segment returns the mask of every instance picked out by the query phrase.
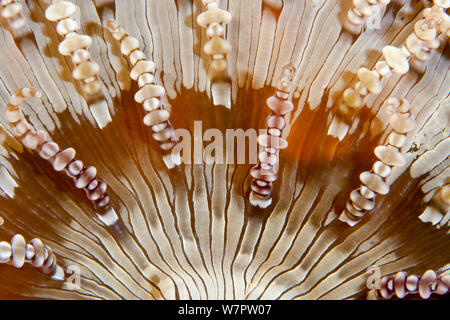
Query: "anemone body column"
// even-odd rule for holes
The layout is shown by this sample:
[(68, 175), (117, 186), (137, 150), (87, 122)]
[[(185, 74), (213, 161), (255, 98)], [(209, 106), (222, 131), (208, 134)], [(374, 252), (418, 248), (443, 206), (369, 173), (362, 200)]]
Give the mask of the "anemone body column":
[(285, 116), (293, 110), (293, 104), (289, 99), (290, 94), (293, 89), (293, 79), (295, 75), (295, 68), (290, 65), (283, 67), (282, 73), (278, 82), (276, 93), (267, 99), (266, 104), (272, 111), (266, 120), (267, 128), (267, 133), (258, 137), (258, 143), (261, 150), (258, 155), (258, 164), (251, 169), (250, 173), (253, 178), (250, 188), (251, 188), (249, 199), (252, 205), (263, 208), (268, 207), (272, 202), (272, 191), (273, 187), (272, 183), (278, 178), (277, 174), (279, 162), (279, 150), (287, 148), (288, 143), (282, 136), (286, 123)]

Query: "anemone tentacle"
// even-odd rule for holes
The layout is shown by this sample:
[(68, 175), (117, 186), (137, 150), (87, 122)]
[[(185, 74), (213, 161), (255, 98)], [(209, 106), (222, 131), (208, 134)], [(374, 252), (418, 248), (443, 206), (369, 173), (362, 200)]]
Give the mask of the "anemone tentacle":
[[(46, 1), (2, 0), (0, 4), (0, 101), (7, 109), (0, 113), (0, 239), (14, 239), (14, 243), (0, 242), (0, 258), (9, 262), (0, 264), (0, 298), (91, 299), (363, 299), (367, 297), (403, 297), (406, 286), (405, 271), (418, 283), (417, 294), (412, 291), (404, 298), (440, 298), (447, 280), (450, 253), (448, 184), (450, 173), (448, 9), (449, 0), (420, 1), (230, 0), (93, 0), (60, 0)], [(23, 238), (38, 238), (49, 247), (65, 274), (64, 281), (55, 281), (26, 262), (41, 264), (42, 246), (34, 239), (28, 246)], [(236, 159), (251, 153), (262, 163), (273, 165), (277, 176), (255, 177), (254, 162), (236, 164)], [(164, 144), (175, 136), (181, 154), (174, 171), (165, 161), (174, 144)], [(115, 213), (114, 219), (106, 219), (94, 204), (103, 199)], [(255, 193), (266, 196), (270, 190), (271, 206), (253, 206)], [(85, 95), (86, 83), (102, 84), (98, 96)], [(252, 136), (264, 149), (260, 155), (249, 144)], [(284, 73), (292, 85), (288, 91), (278, 77)], [(75, 159), (74, 151), (96, 168), (85, 166)], [(22, 98), (36, 95), (37, 90), (17, 88), (36, 88), (42, 93), (40, 101)], [(216, 160), (228, 150), (233, 151), (225, 164)], [(285, 74), (287, 62), (296, 68), (295, 76)], [(268, 128), (268, 134), (256, 139), (259, 128)], [(289, 148), (269, 150), (276, 141)], [(54, 165), (69, 174), (72, 180), (55, 171)], [(350, 228), (339, 219), (358, 223)], [(380, 290), (370, 286), (380, 281)], [(73, 146), (62, 151), (58, 146)]]

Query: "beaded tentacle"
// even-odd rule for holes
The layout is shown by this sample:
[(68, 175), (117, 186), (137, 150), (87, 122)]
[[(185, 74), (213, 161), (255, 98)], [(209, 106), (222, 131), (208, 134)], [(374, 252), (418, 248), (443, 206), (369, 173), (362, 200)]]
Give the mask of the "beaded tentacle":
[(276, 11), (280, 11), (282, 9), (283, 5), (283, 0), (263, 0), (262, 3), (265, 6), (271, 9)]
[(104, 96), (102, 90), (103, 85), (98, 76), (100, 71), (100, 67), (98, 63), (92, 61), (91, 56), (88, 50), (92, 43), (92, 37), (85, 35), (78, 34), (79, 24), (74, 18), (77, 8), (75, 4), (69, 1), (61, 0), (52, 0), (51, 5), (46, 9), (45, 14), (46, 19), (56, 23), (56, 29), (58, 34), (65, 38), (59, 45), (58, 48), (59, 53), (65, 56), (70, 56), (75, 67), (72, 73), (74, 79), (81, 81), (83, 94), (91, 106), (96, 102), (100, 101), (104, 101)]
[(406, 74), (410, 68), (410, 59), (414, 57), (412, 63), (417, 66), (418, 62), (423, 64), (431, 58), (432, 50), (439, 46), (439, 42), (436, 38), (441, 34), (448, 38), (450, 22), (449, 18), (444, 9), (448, 8), (447, 2), (436, 0), (434, 7), (425, 9), (423, 13), (426, 18), (417, 22), (414, 28), (414, 32), (409, 35), (405, 43), (401, 47), (389, 46), (385, 46), (382, 50), (382, 58), (377, 62), (372, 70), (362, 67), (357, 72), (357, 76), (358, 80), (353, 87), (346, 89), (343, 93), (342, 100), (337, 111), (337, 115), (333, 120), (329, 127), (328, 134), (342, 140), (349, 130), (351, 120), (355, 111), (363, 107), (366, 99), (369, 94), (379, 94), (382, 89), (382, 82), (389, 78), (394, 73), (401, 75)]
[(339, 117), (333, 119), (327, 134), (337, 137), (341, 141), (345, 136), (349, 128), (348, 119), (351, 119), (355, 111), (363, 107), (369, 94), (379, 94), (382, 89), (382, 81), (390, 77), (394, 73), (402, 75), (408, 72), (409, 68), (409, 62), (403, 50), (393, 46), (385, 46), (382, 50), (383, 59), (377, 62), (372, 70), (362, 67), (357, 72), (357, 76), (358, 80), (352, 88), (347, 88), (343, 93), (342, 101), (339, 105), (338, 113)]
[(358, 34), (362, 32), (367, 24), (372, 20), (375, 20), (377, 17), (385, 8), (390, 2), (390, 0), (353, 0), (353, 6), (347, 13), (346, 20), (344, 26), (347, 30), (355, 34)]
[(258, 164), (251, 169), (250, 173), (253, 178), (250, 188), (251, 188), (249, 199), (252, 205), (263, 208), (268, 207), (272, 202), (272, 184), (278, 177), (277, 173), (279, 162), (279, 150), (287, 148), (288, 142), (281, 136), (286, 125), (285, 116), (293, 110), (293, 104), (289, 99), (290, 93), (294, 87), (292, 81), (295, 75), (295, 68), (289, 64), (283, 68), (277, 87), (275, 94), (267, 99), (267, 106), (271, 109), (271, 113), (266, 120), (268, 132), (259, 136), (257, 141), (261, 151), (258, 155)]
[(211, 67), (216, 76), (219, 75), (226, 75), (228, 66), (226, 57), (231, 49), (231, 43), (224, 38), (225, 32), (224, 24), (230, 23), (231, 19), (231, 14), (228, 12), (219, 8), (218, 7), (218, 0), (202, 0), (203, 5), (206, 7), (206, 11), (202, 12), (197, 18), (197, 22), (201, 27), (206, 28), (206, 32), (208, 40), (203, 47), (203, 51), (211, 57)]
[(413, 274), (408, 275), (408, 272), (399, 272), (393, 276), (389, 276), (381, 278), (380, 283), (380, 288), (370, 290), (367, 295), (367, 300), (384, 299), (390, 299), (395, 296), (401, 300), (410, 294), (418, 294), (423, 299), (428, 299), (433, 294), (443, 295), (447, 293), (450, 287), (450, 274), (446, 274), (439, 276), (432, 270), (426, 270), (422, 276), (418, 276)]
[(117, 21), (111, 19), (106, 22), (106, 26), (116, 40), (120, 42), (122, 55), (126, 56), (133, 67), (130, 73), (130, 77), (137, 82), (140, 90), (136, 92), (134, 98), (136, 102), (141, 104), (147, 113), (143, 119), (144, 124), (152, 128), (152, 137), (158, 142), (163, 154), (163, 159), (166, 165), (170, 170), (181, 163), (180, 154), (174, 148), (177, 144), (177, 140), (174, 129), (169, 120), (170, 114), (162, 104), (161, 98), (167, 93), (163, 87), (156, 84), (155, 76), (156, 66), (154, 62), (146, 58), (144, 52), (139, 49), (139, 40), (127, 34)]
[(100, 9), (106, 6), (114, 5), (114, 0), (94, 0), (94, 4), (97, 9)]
[(0, 242), (0, 263), (10, 263), (16, 268), (22, 268), (26, 262), (39, 269), (42, 273), (50, 275), (54, 280), (64, 280), (65, 274), (63, 269), (57, 265), (57, 259), (51, 248), (44, 244), (40, 239), (36, 238), (27, 243), (22, 235), (16, 233), (13, 237), (10, 243), (4, 241)]
[(400, 102), (396, 98), (391, 98), (386, 101), (393, 108), (397, 108), (397, 111), (390, 116), (389, 123), (393, 130), (387, 138), (385, 144), (379, 146), (374, 149), (374, 154), (378, 159), (373, 165), (371, 171), (362, 172), (359, 177), (362, 184), (359, 188), (352, 191), (350, 195), (350, 199), (347, 201), (346, 206), (339, 218), (342, 221), (352, 226), (358, 223), (366, 213), (374, 208), (375, 204), (375, 198), (377, 194), (386, 195), (389, 191), (389, 186), (385, 181), (390, 175), (393, 167), (403, 166), (405, 162), (404, 158), (400, 150), (404, 145), (406, 141), (406, 134), (415, 128), (416, 123), (414, 118), (409, 111), (410, 107), (408, 102), (405, 99)]
[(7, 20), (13, 34), (15, 38), (19, 37), (29, 32), (30, 30), (27, 24), (27, 22), (23, 14), (23, 8), (21, 4), (14, 0), (1, 0), (0, 4), (1, 16)]
[(218, 0), (201, 0), (206, 10), (199, 14), (197, 18), (198, 25), (206, 29), (206, 35), (208, 40), (203, 47), (203, 52), (211, 57), (209, 73), (211, 81), (211, 92), (214, 105), (222, 105), (227, 108), (231, 108), (231, 81), (228, 69), (227, 55), (231, 50), (231, 45), (229, 41), (225, 39), (225, 30), (226, 24), (230, 23), (232, 17), (230, 13), (225, 10), (218, 8)]
[(402, 48), (408, 56), (412, 55), (410, 63), (418, 69), (422, 69), (426, 62), (431, 58), (433, 50), (439, 46), (439, 42), (438, 37), (442, 34), (445, 39), (450, 35), (450, 18), (445, 11), (449, 6), (449, 2), (436, 0), (431, 8), (424, 9), (422, 13), (424, 18), (416, 22), (414, 26), (414, 32), (407, 37), (404, 47)]
[(40, 93), (36, 90), (32, 88), (23, 88), (11, 96), (10, 101), (6, 109), (6, 120), (13, 126), (13, 132), (21, 141), (25, 147), (35, 151), (44, 159), (51, 163), (55, 171), (64, 171), (69, 177), (73, 178), (76, 187), (85, 191), (88, 199), (92, 201), (96, 207), (99, 219), (107, 225), (111, 225), (117, 221), (117, 216), (109, 201), (109, 197), (106, 191), (107, 186), (104, 182), (96, 177), (97, 170), (94, 166), (85, 167), (82, 161), (75, 159), (76, 151), (72, 148), (68, 148), (61, 150), (57, 143), (48, 141), (46, 132), (42, 130), (35, 130), (25, 119), (19, 106), (25, 100), (23, 98), (40, 97)]
[[(422, 213), (419, 217), (423, 222), (430, 222), (438, 228), (440, 228), (449, 223), (450, 219), (450, 184), (446, 184), (438, 189), (435, 193), (429, 204)], [(446, 180), (450, 181), (450, 177)]]

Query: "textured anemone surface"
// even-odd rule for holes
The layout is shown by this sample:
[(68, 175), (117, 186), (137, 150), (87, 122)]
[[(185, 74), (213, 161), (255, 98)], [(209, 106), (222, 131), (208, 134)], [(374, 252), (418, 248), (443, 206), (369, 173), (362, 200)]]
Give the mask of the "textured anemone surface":
[[(369, 267), (377, 266), (380, 278), (403, 271), (422, 275), (428, 268), (445, 275), (450, 267), (449, 214), (444, 211), (439, 223), (425, 223), (419, 217), (449, 178), (449, 54), (447, 38), (443, 37), (423, 70), (412, 69), (404, 75), (395, 74), (384, 82), (379, 93), (368, 97), (363, 108), (357, 111), (343, 140), (327, 134), (345, 89), (354, 85), (359, 67), (373, 68), (382, 55), (384, 45), (401, 46), (422, 16), (426, 2), (400, 0), (389, 3), (378, 26), (354, 35), (343, 28), (352, 1), (301, 1), (221, 0), (218, 4), (232, 15), (224, 36), (232, 46), (227, 56), (230, 87), (230, 108), (214, 104), (209, 73), (210, 57), (201, 50), (208, 39), (205, 30), (195, 21), (204, 8), (200, 0), (77, 1), (80, 32), (92, 37), (91, 56), (100, 66), (100, 75), (108, 107), (104, 117), (93, 114), (72, 75), (73, 61), (57, 52), (60, 39), (55, 24), (44, 19), (50, 1), (18, 1), (32, 33), (14, 38), (5, 19), (0, 21), (0, 98), (4, 107), (17, 89), (30, 86), (41, 90), (42, 100), (32, 99), (22, 105), (23, 113), (36, 129), (44, 129), (57, 144), (77, 149), (77, 157), (97, 168), (99, 176), (107, 183), (110, 199), (119, 217), (121, 226), (106, 227), (97, 218), (91, 203), (66, 175), (54, 171), (51, 165), (19, 143), (1, 111), (0, 184), (0, 240), (9, 241), (14, 234), (22, 234), (27, 240), (37, 237), (52, 248), (60, 265), (65, 271), (79, 269), (81, 282), (76, 286), (52, 279), (28, 265), (19, 270), (0, 263), (0, 298), (98, 299), (361, 299), (368, 293)], [(178, 169), (168, 170), (148, 127), (143, 124), (144, 110), (133, 98), (139, 87), (129, 78), (129, 66), (121, 54), (119, 44), (104, 27), (105, 20), (115, 17), (129, 34), (138, 39), (145, 54), (157, 64), (156, 81), (165, 88), (173, 126), (194, 132), (194, 121), (202, 121), (203, 128), (232, 129), (264, 128), (267, 115), (266, 99), (272, 95), (283, 66), (290, 62), (297, 70), (293, 95), (294, 109), (287, 117), (287, 149), (281, 151), (278, 178), (274, 183), (272, 204), (267, 209), (255, 208), (248, 202), (251, 164), (182, 164)], [(389, 114), (383, 103), (390, 98), (406, 99), (417, 122), (402, 150), (404, 164), (394, 168), (387, 181), (390, 193), (377, 197), (375, 207), (353, 228), (338, 219), (352, 191), (360, 185), (359, 174), (371, 168), (376, 158), (373, 151), (392, 131), (388, 125)]]

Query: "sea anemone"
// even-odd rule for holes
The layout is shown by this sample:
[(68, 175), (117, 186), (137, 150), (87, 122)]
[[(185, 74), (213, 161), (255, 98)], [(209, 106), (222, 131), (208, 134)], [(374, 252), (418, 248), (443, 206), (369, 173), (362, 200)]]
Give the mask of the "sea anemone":
[[(76, 0), (1, 1), (0, 94), (4, 107), (0, 113), (0, 298), (39, 299), (313, 299), (418, 298), (438, 297), (448, 292), (450, 272), (449, 99), (448, 1), (382, 0), (299, 1), (295, 0)], [(261, 147), (257, 163), (236, 163), (235, 159), (243, 149), (248, 159), (254, 154), (244, 141), (232, 146), (229, 161), (219, 161), (219, 148), (208, 148), (221, 135), (202, 136), (202, 130), (223, 133), (231, 129), (247, 132), (267, 128), (257, 141)], [(194, 152), (176, 147), (192, 141)], [(213, 150), (213, 162), (200, 151)]]

